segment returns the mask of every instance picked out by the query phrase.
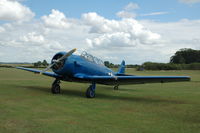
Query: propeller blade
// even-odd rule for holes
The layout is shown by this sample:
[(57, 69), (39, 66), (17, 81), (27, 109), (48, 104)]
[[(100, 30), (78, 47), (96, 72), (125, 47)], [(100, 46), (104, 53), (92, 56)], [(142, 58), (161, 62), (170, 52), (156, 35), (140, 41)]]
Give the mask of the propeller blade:
[(51, 68), (52, 66), (56, 64), (55, 62), (51, 64), (41, 72), (39, 73), (41, 74), (45, 72)]
[(76, 48), (75, 48), (71, 50), (61, 57), (62, 58), (57, 59), (58, 62), (70, 56), (71, 54), (72, 56), (72, 52), (73, 54), (76, 50)]

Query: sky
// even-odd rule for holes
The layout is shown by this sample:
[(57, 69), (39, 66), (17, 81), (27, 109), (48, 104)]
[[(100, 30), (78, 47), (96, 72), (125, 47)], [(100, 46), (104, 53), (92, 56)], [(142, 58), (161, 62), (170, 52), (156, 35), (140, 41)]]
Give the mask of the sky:
[(200, 49), (200, 0), (170, 0), (166, 1), (154, 0), (148, 1), (150, 0), (103, 0), (99, 1), (91, 0), (53, 0), (0, 0), (0, 62), (34, 62), (45, 59), (49, 62), (55, 53), (62, 51), (68, 51), (74, 48), (79, 50), (75, 53), (79, 55), (82, 51), (86, 51), (103, 60), (107, 60), (113, 63), (119, 64), (121, 60), (125, 60), (127, 64), (141, 64), (147, 61), (168, 63), (172, 55), (179, 49), (184, 48)]

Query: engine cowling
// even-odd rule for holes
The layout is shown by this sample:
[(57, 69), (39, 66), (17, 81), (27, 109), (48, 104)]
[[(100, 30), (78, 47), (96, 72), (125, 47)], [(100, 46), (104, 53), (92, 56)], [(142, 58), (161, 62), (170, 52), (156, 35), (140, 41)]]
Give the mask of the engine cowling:
[[(52, 70), (56, 73), (60, 73), (63, 69), (64, 68), (66, 59), (64, 59), (58, 62), (56, 62), (56, 64), (52, 66)], [(62, 56), (66, 54), (66, 52), (60, 52), (56, 54), (55, 54), (52, 59), (51, 62), (52, 63), (53, 63), (58, 59), (62, 57)]]
[(66, 66), (66, 61), (70, 55), (71, 56), (76, 50), (76, 48), (73, 49), (66, 53), (67, 52), (60, 52), (55, 55), (54, 56), (52, 59), (51, 64), (49, 64), (47, 68), (46, 68), (42, 71), (40, 72), (41, 74), (44, 73), (50, 69), (52, 69), (55, 73), (63, 75), (62, 74), (64, 75), (66, 71), (65, 71), (66, 69), (64, 68), (68, 68)]

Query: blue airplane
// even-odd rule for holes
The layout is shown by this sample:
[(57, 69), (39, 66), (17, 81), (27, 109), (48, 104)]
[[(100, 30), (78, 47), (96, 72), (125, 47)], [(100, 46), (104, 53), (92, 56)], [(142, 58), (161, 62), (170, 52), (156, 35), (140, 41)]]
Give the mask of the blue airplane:
[[(60, 85), (59, 85), (61, 80), (64, 81), (74, 82), (91, 83), (86, 92), (86, 97), (89, 98), (94, 98), (95, 94), (96, 84), (112, 85), (114, 86), (114, 90), (118, 90), (118, 86), (121, 85), (133, 84), (154, 83), (174, 82), (183, 81), (190, 81), (190, 77), (188, 76), (141, 76), (131, 75), (125, 74), (125, 61), (122, 61), (121, 65), (119, 67), (118, 72), (115, 72), (105, 66), (103, 62), (99, 59), (91, 55), (86, 52), (84, 52), (80, 55), (76, 55), (72, 54), (77, 50), (75, 49), (70, 50), (72, 51), (66, 52), (60, 52), (54, 55), (51, 61), (51, 63), (47, 68), (43, 70), (31, 69), (32, 68), (16, 67), (16, 68), (36, 73), (41, 74), (55, 78), (55, 80), (52, 85), (51, 91), (54, 95), (60, 93)], [(50, 68), (54, 72), (47, 72)]]

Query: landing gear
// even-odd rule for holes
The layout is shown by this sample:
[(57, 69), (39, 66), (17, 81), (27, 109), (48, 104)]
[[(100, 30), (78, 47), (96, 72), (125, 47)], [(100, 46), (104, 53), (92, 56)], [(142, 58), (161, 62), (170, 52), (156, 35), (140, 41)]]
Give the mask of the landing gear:
[(60, 92), (60, 87), (59, 83), (60, 85), (60, 81), (61, 80), (57, 79), (53, 82), (52, 86), (51, 91), (53, 94), (59, 94)]
[(114, 88), (114, 90), (118, 90), (119, 89), (118, 86), (120, 85), (115, 85)]
[(93, 84), (89, 86), (86, 92), (86, 97), (89, 98), (94, 98), (95, 96), (95, 92), (96, 84), (95, 83), (91, 83)]

